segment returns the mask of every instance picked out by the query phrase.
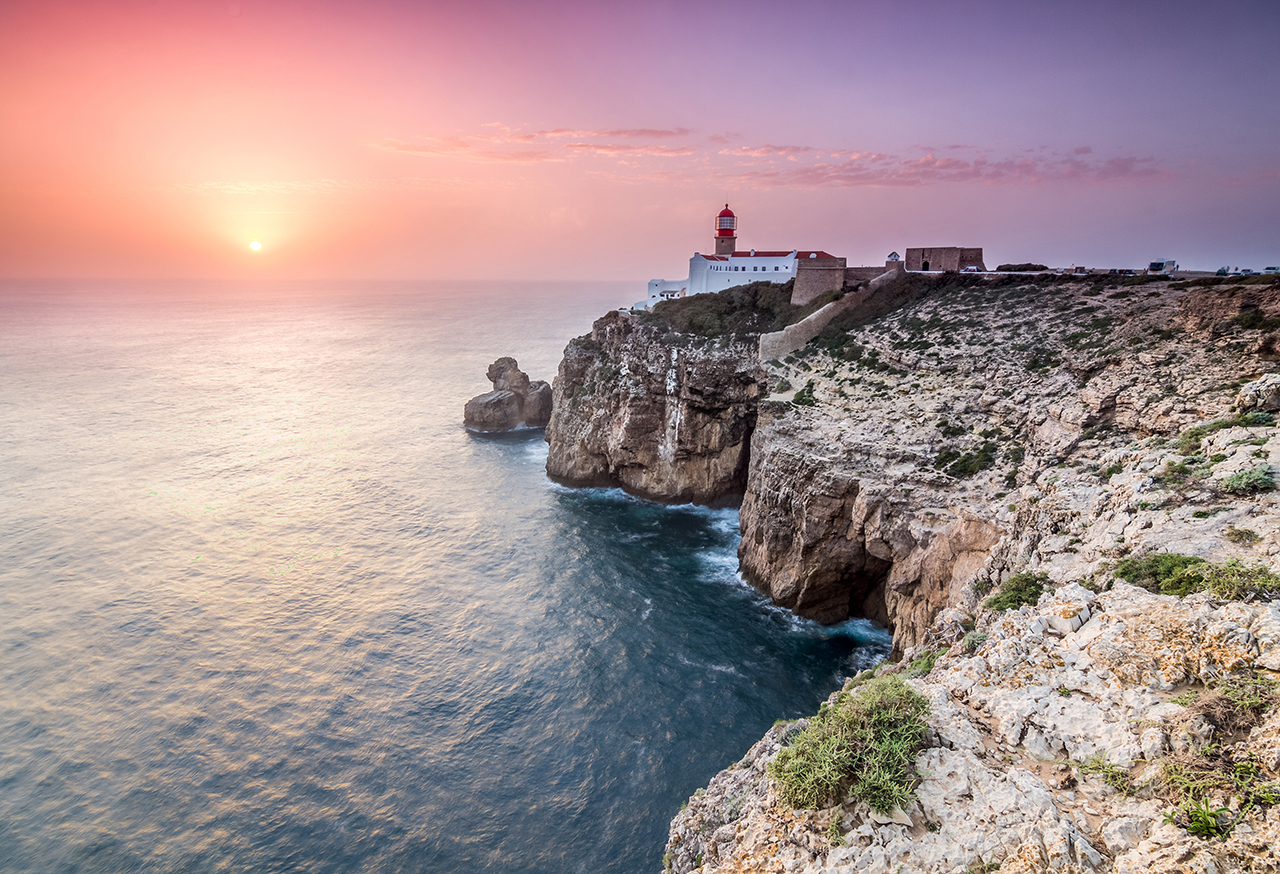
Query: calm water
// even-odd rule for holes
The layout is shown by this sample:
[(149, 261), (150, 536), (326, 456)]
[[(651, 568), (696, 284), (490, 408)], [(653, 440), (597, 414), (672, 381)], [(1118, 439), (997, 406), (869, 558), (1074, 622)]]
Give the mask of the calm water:
[(736, 577), (736, 512), (650, 505), (609, 490), (565, 490), (546, 481), (541, 431), (484, 439), (460, 427), (462, 403), (488, 388), (483, 371), (499, 355), (514, 354), (533, 378), (551, 378), (565, 342), (611, 306), (637, 296), (631, 285), (403, 284), (298, 285), (9, 283), (0, 287), (0, 867), (3, 871), (655, 872), (668, 823), (684, 798), (742, 752), (777, 718), (811, 711), (842, 676), (884, 653), (888, 637), (863, 624), (824, 630), (772, 609)]

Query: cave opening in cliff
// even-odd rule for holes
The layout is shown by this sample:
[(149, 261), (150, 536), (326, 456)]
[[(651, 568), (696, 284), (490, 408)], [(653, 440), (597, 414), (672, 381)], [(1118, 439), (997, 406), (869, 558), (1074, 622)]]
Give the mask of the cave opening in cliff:
[(892, 630), (886, 600), (886, 588), (891, 562), (870, 558), (861, 570), (848, 577), (849, 589), (848, 614), (850, 618), (865, 618)]

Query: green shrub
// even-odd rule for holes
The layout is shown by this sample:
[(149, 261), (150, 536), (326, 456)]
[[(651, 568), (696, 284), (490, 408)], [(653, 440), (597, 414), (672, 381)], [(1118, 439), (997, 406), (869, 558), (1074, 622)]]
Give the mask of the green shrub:
[(793, 399), (793, 403), (800, 406), (815, 406), (817, 402), (814, 396), (814, 380), (809, 380), (805, 386), (796, 392)]
[(914, 796), (912, 785), (915, 779), (914, 758), (924, 745), (928, 707), (926, 700), (895, 674), (872, 679), (852, 690), (841, 702), (818, 713), (790, 746), (780, 751), (768, 771), (778, 783), (783, 800), (797, 809), (815, 809), (839, 801), (848, 795), (865, 802), (881, 815), (907, 805)]
[(1005, 611), (1017, 608), (1027, 604), (1035, 604), (1043, 593), (1049, 581), (1048, 574), (1042, 573), (1021, 572), (1011, 576), (1002, 583), (998, 592), (985, 602), (985, 606), (996, 611)]
[(1257, 329), (1265, 331), (1270, 331), (1280, 327), (1280, 319), (1266, 317), (1257, 310), (1246, 310), (1235, 317), (1232, 321), (1245, 329)]
[(712, 294), (701, 294), (657, 303), (650, 317), (678, 332), (709, 337), (770, 332), (780, 330), (797, 318), (802, 308), (792, 306), (790, 302), (793, 280), (781, 285), (765, 282), (754, 282)]
[(913, 659), (909, 664), (906, 671), (906, 675), (912, 678), (926, 676), (932, 671), (940, 654), (940, 650), (929, 650)]
[(1243, 495), (1250, 495), (1275, 489), (1275, 479), (1269, 465), (1263, 464), (1250, 469), (1237, 472), (1219, 481), (1221, 488), (1230, 494)]
[(1028, 272), (1047, 271), (1048, 267), (1046, 265), (1027, 262), (1022, 263), (1009, 263), (999, 265), (996, 269), (997, 272)]
[(1168, 589), (1179, 588), (1184, 585), (1184, 581), (1174, 582), (1189, 569), (1206, 563), (1202, 558), (1174, 553), (1153, 553), (1140, 557), (1127, 557), (1118, 562), (1114, 570), (1115, 576), (1131, 584), (1157, 593), (1172, 594)]
[(1252, 529), (1244, 529), (1230, 526), (1224, 532), (1227, 539), (1233, 543), (1243, 545), (1250, 545), (1261, 540), (1261, 537)]
[(1257, 597), (1271, 599), (1280, 594), (1280, 578), (1263, 565), (1247, 566), (1233, 559), (1219, 565), (1211, 564), (1200, 558), (1173, 553), (1155, 553), (1140, 557), (1125, 558), (1116, 565), (1114, 572), (1116, 577), (1153, 592), (1181, 597), (1204, 590), (1220, 600), (1242, 600)]
[(1166, 486), (1176, 486), (1184, 483), (1193, 476), (1193, 471), (1187, 464), (1168, 461), (1163, 471), (1152, 478), (1160, 484)]
[(1273, 414), (1262, 412), (1249, 412), (1239, 414), (1229, 419), (1214, 420), (1208, 423), (1190, 428), (1179, 436), (1177, 446), (1179, 454), (1186, 456), (1195, 454), (1199, 449), (1201, 439), (1209, 434), (1231, 427), (1257, 427), (1275, 425), (1275, 418)]
[(941, 451), (935, 459), (933, 467), (959, 479), (965, 479), (994, 465), (999, 447), (997, 443), (987, 439), (975, 451), (966, 452), (950, 449)]
[(1202, 573), (1203, 584), (1202, 588), (1219, 600), (1242, 600), (1255, 597), (1259, 597), (1271, 600), (1280, 594), (1280, 578), (1263, 565), (1247, 566), (1237, 560), (1233, 559), (1219, 565), (1208, 566)]

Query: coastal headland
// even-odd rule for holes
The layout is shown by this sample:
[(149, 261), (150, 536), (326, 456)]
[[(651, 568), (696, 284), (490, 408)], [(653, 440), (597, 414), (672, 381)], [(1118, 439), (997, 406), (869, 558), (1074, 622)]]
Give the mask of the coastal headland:
[[(776, 602), (822, 623), (870, 617), (894, 632), (894, 659), (876, 672), (899, 677), (928, 702), (927, 728), (904, 773), (902, 804), (870, 804), (855, 775), (845, 773), (814, 806), (799, 806), (777, 763), (800, 756), (870, 678), (851, 679), (813, 718), (780, 725), (694, 797), (673, 823), (665, 862), (674, 871), (1276, 871), (1280, 828), (1280, 718), (1272, 672), (1280, 669), (1280, 577), (1280, 510), (1274, 478), (1280, 459), (1280, 286), (1272, 277), (1171, 279), (1153, 276), (926, 276), (907, 273), (793, 308), (788, 287), (762, 283), (658, 304), (652, 313), (609, 313), (569, 346), (554, 384), (548, 473), (563, 483), (616, 486), (663, 501), (740, 501), (742, 575)], [(807, 318), (811, 327), (789, 349), (768, 343)]]

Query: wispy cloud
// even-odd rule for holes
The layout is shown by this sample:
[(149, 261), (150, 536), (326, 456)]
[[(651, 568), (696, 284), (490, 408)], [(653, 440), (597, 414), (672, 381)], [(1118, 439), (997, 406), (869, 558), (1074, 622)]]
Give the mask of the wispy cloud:
[(603, 130), (597, 131), (559, 128), (552, 130), (540, 131), (536, 136), (555, 137), (571, 137), (576, 139), (595, 138), (648, 139), (656, 139), (688, 136), (691, 132), (689, 128), (655, 129), (646, 128), (628, 129)]
[(692, 147), (671, 147), (652, 145), (612, 144), (596, 144), (580, 142), (564, 144), (563, 148), (569, 151), (583, 153), (588, 152), (603, 155), (641, 155), (665, 157), (682, 157), (696, 154), (698, 150)]

